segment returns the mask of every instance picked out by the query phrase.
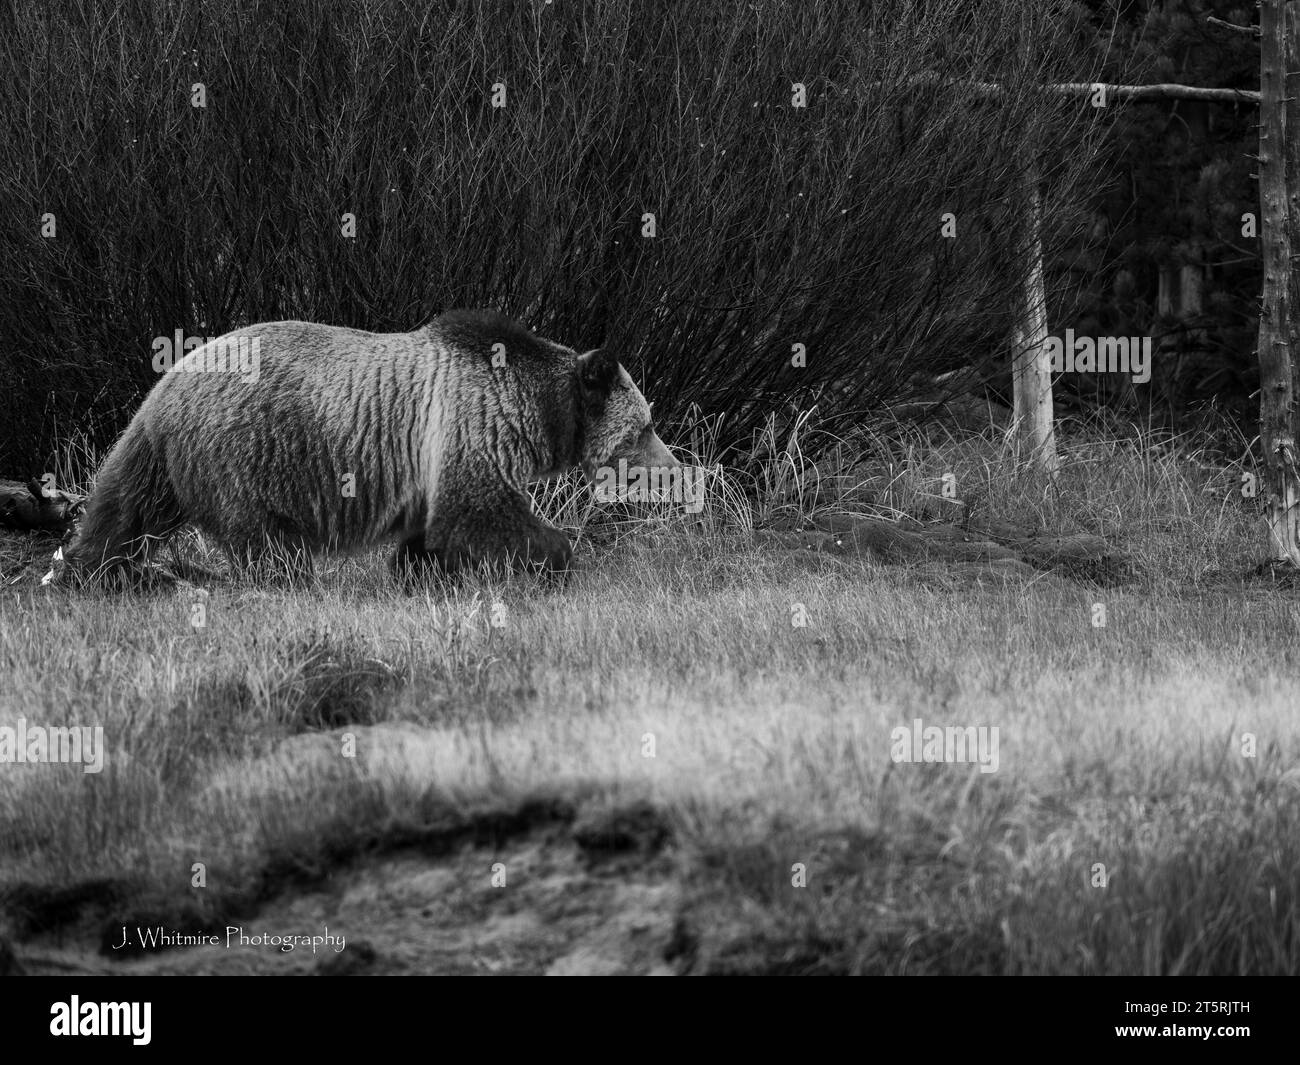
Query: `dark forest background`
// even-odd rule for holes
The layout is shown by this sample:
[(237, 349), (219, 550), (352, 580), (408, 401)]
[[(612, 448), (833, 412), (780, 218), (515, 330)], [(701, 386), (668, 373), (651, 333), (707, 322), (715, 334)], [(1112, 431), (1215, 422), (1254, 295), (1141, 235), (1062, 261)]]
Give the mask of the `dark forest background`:
[[(1179, 103), (1106, 106), (1034, 91), (1043, 82), (1108, 80), (1257, 88), (1257, 44), (1206, 24), (1207, 14), (1249, 24), (1253, 6), (1216, 0), (1008, 0), (778, 3), (773, 0), (306, 1), (288, 5), (245, 0), (79, 0), (54, 6), (18, 0), (0, 12), (0, 471), (40, 471), (72, 435), (107, 446), (153, 382), (151, 340), (177, 331), (210, 337), (253, 322), (293, 317), (381, 331), (411, 329), (451, 306), (493, 306), (576, 348), (610, 343), (650, 391), (669, 437), (700, 416), (721, 419), (716, 439), (741, 455), (766, 421), (817, 406), (821, 427), (843, 434), (918, 410), (957, 385), (984, 400), (1009, 399), (1009, 334), (1024, 258), (1018, 251), (1024, 176), (1035, 168), (1043, 179), (1051, 330), (1158, 338), (1150, 385), (1068, 377), (1058, 383), (1058, 409), (1182, 429), (1229, 423), (1254, 436), (1258, 240), (1242, 236), (1242, 214), (1256, 210), (1253, 107)], [(973, 80), (1003, 85), (996, 102), (968, 86)], [(945, 212), (957, 216), (957, 240), (940, 235)], [(806, 85), (807, 107), (791, 106), (794, 82)], [(356, 237), (340, 234), (343, 214), (356, 215)], [(490, 106), (496, 83), (506, 84), (506, 107)], [(203, 83), (207, 107), (191, 106), (194, 82)], [(791, 366), (794, 344), (807, 349), (807, 367)]]
[[(1243, 215), (1254, 214), (1258, 233), (1258, 194), (1253, 157), (1259, 149), (1256, 106), (1170, 100), (1122, 108), (1112, 128), (1109, 165), (1094, 205), (1091, 242), (1072, 266), (1076, 288), (1064, 287), (1048, 324), (1055, 331), (1071, 325), (1081, 335), (1151, 335), (1157, 351), (1150, 385), (1101, 387), (1104, 378), (1069, 375), (1058, 386), (1058, 409), (1084, 409), (1102, 403), (1174, 429), (1219, 427), (1224, 415), (1251, 440), (1258, 424), (1258, 370), (1255, 359), (1261, 279), (1258, 237), (1243, 235)], [(1142, 73), (1142, 82), (1166, 82), (1209, 87), (1259, 89), (1259, 45), (1252, 39), (1207, 23), (1210, 15), (1238, 25), (1256, 25), (1254, 4), (1214, 0), (1164, 0), (1160, 3), (1125, 3), (1115, 49)]]

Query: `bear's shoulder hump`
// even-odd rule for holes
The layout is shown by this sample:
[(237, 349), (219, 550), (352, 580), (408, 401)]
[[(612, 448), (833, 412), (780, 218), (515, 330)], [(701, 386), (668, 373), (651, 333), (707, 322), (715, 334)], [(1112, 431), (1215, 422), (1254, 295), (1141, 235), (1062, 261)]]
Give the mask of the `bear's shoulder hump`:
[(502, 344), (512, 360), (522, 357), (553, 362), (558, 356), (572, 356), (576, 354), (563, 346), (538, 337), (521, 323), (500, 312), (489, 310), (452, 310), (439, 315), (431, 324), (443, 342), (455, 350), (478, 354), (489, 359), (494, 355), (494, 345)]

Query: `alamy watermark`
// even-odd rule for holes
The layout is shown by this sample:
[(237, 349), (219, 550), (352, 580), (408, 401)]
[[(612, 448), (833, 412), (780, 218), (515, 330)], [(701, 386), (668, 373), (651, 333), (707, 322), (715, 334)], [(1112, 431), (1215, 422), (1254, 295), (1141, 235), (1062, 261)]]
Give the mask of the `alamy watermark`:
[(999, 766), (999, 728), (995, 726), (925, 726), (920, 718), (914, 720), (911, 726), (898, 726), (891, 730), (891, 759), (897, 763), (978, 763), (980, 773), (995, 773)]
[(688, 466), (664, 467), (629, 466), (627, 460), (620, 460), (617, 469), (606, 465), (596, 471), (593, 488), (596, 499), (601, 502), (671, 502), (681, 504), (688, 513), (697, 514), (703, 510), (705, 498), (704, 468)]
[(1130, 374), (1134, 383), (1141, 384), (1150, 381), (1152, 358), (1152, 337), (1076, 337), (1073, 329), (1066, 329), (1064, 337), (1048, 336), (1045, 342), (1045, 350), (1054, 373), (1111, 373)]
[(28, 725), (25, 717), (18, 717), (16, 726), (0, 726), (0, 763), (60, 763), (81, 764), (85, 773), (97, 773), (102, 770), (104, 762), (103, 726), (50, 726)]
[(176, 329), (172, 337), (156, 336), (150, 345), (153, 353), (152, 367), (156, 373), (224, 373), (237, 374), (249, 383), (256, 383), (260, 375), (260, 336), (230, 335), (213, 338), (194, 336), (186, 337), (181, 329)]
[(83, 1001), (75, 994), (67, 1001), (55, 1001), (50, 1008), (51, 1019), (49, 1029), (51, 1036), (94, 1036), (131, 1037), (134, 1045), (148, 1045), (151, 1040), (151, 1002), (123, 1001), (117, 1002)]

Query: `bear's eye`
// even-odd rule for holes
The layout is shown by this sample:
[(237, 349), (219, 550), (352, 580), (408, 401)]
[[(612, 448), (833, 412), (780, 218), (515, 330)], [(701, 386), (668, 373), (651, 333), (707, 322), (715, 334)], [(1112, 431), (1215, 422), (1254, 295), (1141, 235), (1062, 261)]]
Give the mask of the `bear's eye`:
[(618, 446), (620, 450), (631, 451), (636, 449), (641, 445), (646, 429), (631, 429), (621, 441)]

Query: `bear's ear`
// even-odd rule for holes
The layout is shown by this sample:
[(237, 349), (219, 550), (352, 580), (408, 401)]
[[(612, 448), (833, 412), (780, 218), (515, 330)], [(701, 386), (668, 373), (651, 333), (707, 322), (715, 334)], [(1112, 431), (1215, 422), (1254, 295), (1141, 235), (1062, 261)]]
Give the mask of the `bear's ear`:
[(618, 378), (619, 363), (616, 357), (607, 349), (595, 349), (579, 357), (577, 370), (579, 382), (585, 395), (607, 396)]

